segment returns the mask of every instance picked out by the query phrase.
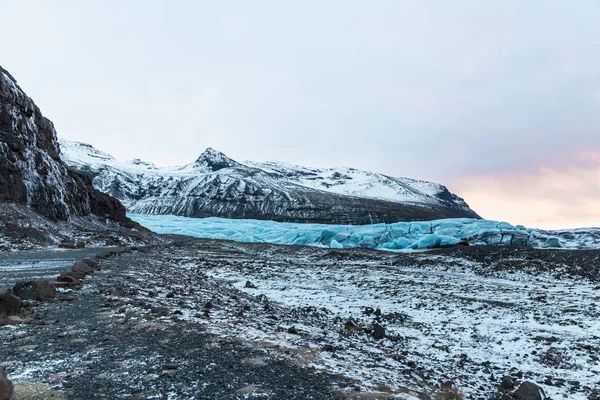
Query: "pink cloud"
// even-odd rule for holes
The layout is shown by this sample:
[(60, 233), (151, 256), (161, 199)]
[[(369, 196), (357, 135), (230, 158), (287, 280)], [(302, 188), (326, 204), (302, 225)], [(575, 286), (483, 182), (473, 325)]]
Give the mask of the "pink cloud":
[(600, 225), (600, 151), (584, 150), (573, 154), (569, 157), (553, 161), (532, 171), (480, 174), (466, 176), (454, 181), (451, 187), (468, 202), (472, 208), (485, 218), (502, 220), (532, 226), (570, 226), (577, 225), (596, 226)]

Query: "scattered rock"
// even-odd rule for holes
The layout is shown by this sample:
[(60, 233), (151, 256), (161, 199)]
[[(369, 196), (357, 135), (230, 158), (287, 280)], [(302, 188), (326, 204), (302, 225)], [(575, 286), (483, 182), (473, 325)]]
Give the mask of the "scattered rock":
[(175, 370), (179, 368), (180, 364), (178, 363), (167, 363), (163, 364), (163, 369), (166, 370)]
[(385, 338), (386, 336), (385, 328), (378, 324), (374, 324), (372, 327), (372, 337), (377, 340), (380, 340)]
[(152, 309), (152, 313), (156, 314), (159, 316), (164, 317), (162, 316), (167, 316), (170, 314), (170, 310), (166, 307), (155, 307), (153, 308)]
[(515, 384), (513, 379), (509, 376), (505, 376), (502, 380), (499, 389), (502, 392), (506, 392), (511, 391), (515, 388)]
[(513, 393), (513, 397), (519, 400), (542, 400), (547, 399), (543, 389), (539, 386), (532, 382), (526, 381), (521, 384), (517, 390)]
[(43, 301), (53, 299), (56, 297), (56, 289), (49, 281), (41, 280), (35, 280), (37, 281), (18, 282), (13, 288), (13, 293), (22, 299), (27, 300), (34, 300)]
[(245, 289), (246, 288), (256, 289), (256, 287), (252, 282), (248, 281), (246, 281), (245, 285)]
[[(84, 279), (86, 275), (82, 272), (78, 271), (72, 271), (68, 272), (63, 272), (58, 278), (66, 276), (71, 277), (78, 280), (82, 280)], [(59, 281), (61, 280), (59, 279), (58, 279)]]
[(80, 262), (73, 265), (72, 270), (74, 272), (79, 272), (84, 274), (84, 276), (95, 272), (95, 270), (89, 265), (86, 263)]
[(6, 316), (15, 315), (19, 313), (21, 309), (22, 305), (22, 300), (11, 292), (10, 289), (6, 289), (4, 292), (0, 293), (0, 316)]
[(291, 334), (297, 335), (298, 333), (297, 329), (293, 326), (292, 326), (288, 328), (287, 332)]
[(358, 324), (357, 325), (353, 319), (348, 319), (344, 325), (344, 329), (347, 331), (359, 331), (362, 329)]

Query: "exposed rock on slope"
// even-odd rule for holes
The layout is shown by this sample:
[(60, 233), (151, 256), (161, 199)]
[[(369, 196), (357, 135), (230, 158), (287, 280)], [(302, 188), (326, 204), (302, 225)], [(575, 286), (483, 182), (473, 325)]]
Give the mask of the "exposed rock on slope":
[(266, 219), (278, 221), (359, 224), (461, 217), (479, 218), (462, 199), (452, 194), (443, 185), (404, 178), (395, 178), (349, 168), (325, 169), (312, 169), (280, 163), (240, 163), (211, 148), (207, 149), (194, 163), (179, 167), (158, 167), (142, 161), (121, 162), (87, 144), (75, 142), (61, 141), (62, 158), (72, 167), (91, 176), (95, 187), (121, 200), (129, 212), (144, 214), (168, 214), (191, 217), (212, 217)]
[[(97, 230), (99, 222), (111, 221), (113, 228), (134, 228), (145, 230), (126, 217), (124, 206), (116, 199), (95, 189), (89, 176), (72, 171), (60, 158), (56, 132), (51, 121), (44, 117), (39, 109), (17, 84), (15, 79), (5, 70), (0, 67), (0, 197), (1, 215), (7, 217), (14, 214), (19, 207), (25, 207), (52, 221), (71, 221), (78, 218), (89, 216), (96, 219), (94, 225)], [(3, 220), (0, 226), (5, 239), (14, 232), (7, 232), (9, 220)], [(29, 214), (26, 210), (21, 209), (20, 215)], [(86, 221), (78, 220), (80, 226), (86, 225)], [(49, 241), (60, 239), (56, 237)]]
[(51, 121), (44, 117), (37, 106), (21, 89), (9, 73), (0, 67), (0, 155), (0, 201), (25, 204), (44, 216), (54, 220), (67, 220), (71, 216), (87, 215), (92, 214), (124, 223), (130, 223), (125, 216), (125, 209), (117, 200), (93, 188), (89, 177), (70, 170), (60, 159), (56, 132)]

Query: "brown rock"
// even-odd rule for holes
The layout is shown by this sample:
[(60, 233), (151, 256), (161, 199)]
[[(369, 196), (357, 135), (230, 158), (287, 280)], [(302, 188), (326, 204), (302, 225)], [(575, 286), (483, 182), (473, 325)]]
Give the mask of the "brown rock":
[(72, 272), (78, 272), (84, 274), (84, 276), (92, 273), (96, 271), (89, 265), (86, 263), (80, 262), (75, 264), (74, 264), (72, 268)]
[(513, 393), (513, 397), (519, 400), (542, 400), (547, 399), (543, 389), (539, 386), (534, 383), (526, 381), (521, 384), (517, 390)]
[(81, 261), (81, 262), (86, 264), (91, 267), (94, 271), (98, 271), (102, 269), (101, 265), (96, 261), (91, 259), (85, 259)]
[(56, 298), (56, 289), (50, 282), (43, 280), (38, 280), (34, 281), (18, 282), (13, 288), (13, 293), (17, 296), (25, 300), (35, 300), (42, 301)]
[(374, 339), (379, 340), (383, 339), (386, 337), (386, 333), (385, 328), (378, 324), (374, 324), (372, 327), (372, 335)]
[(9, 380), (7, 376), (7, 372), (5, 368), (0, 368), (0, 400), (14, 400), (14, 387), (13, 383)]
[(15, 315), (19, 313), (21, 309), (22, 305), (22, 300), (11, 292), (10, 289), (7, 289), (0, 294), (0, 316), (4, 316)]
[(81, 272), (77, 271), (71, 271), (69, 272), (65, 272), (61, 273), (61, 274), (57, 280), (61, 281), (63, 280), (59, 278), (66, 277), (68, 277), (73, 278), (79, 281), (79, 280), (83, 280), (85, 278), (85, 274)]

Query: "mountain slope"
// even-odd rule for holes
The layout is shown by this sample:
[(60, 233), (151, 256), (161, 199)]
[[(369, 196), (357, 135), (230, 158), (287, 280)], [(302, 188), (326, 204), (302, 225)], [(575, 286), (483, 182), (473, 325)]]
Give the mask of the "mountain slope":
[[(55, 223), (60, 221), (62, 232), (72, 233), (69, 226), (76, 219), (80, 226), (87, 225), (80, 217), (90, 217), (95, 220), (88, 219), (90, 229), (98, 229), (102, 226), (108, 227), (105, 221), (109, 221), (114, 225), (109, 229), (133, 228), (144, 229), (126, 217), (124, 206), (116, 199), (94, 188), (88, 175), (78, 173), (68, 167), (60, 158), (56, 132), (51, 121), (44, 117), (40, 110), (18, 85), (16, 81), (7, 71), (0, 67), (0, 238), (0, 242), (10, 243), (16, 231), (29, 223), (28, 230), (18, 234), (25, 238), (33, 238), (35, 232), (47, 238), (48, 232), (37, 231), (32, 221), (42, 221), (38, 217), (46, 218)], [(15, 225), (15, 219), (19, 219), (19, 223)], [(55, 237), (49, 241), (61, 239)], [(39, 226), (48, 224), (40, 222)]]
[(442, 185), (403, 178), (394, 178), (352, 169), (317, 170), (277, 163), (240, 163), (209, 147), (194, 163), (177, 167), (161, 167), (139, 160), (123, 162), (86, 144), (61, 140), (62, 157), (70, 166), (92, 177), (95, 187), (121, 200), (129, 212), (143, 214), (168, 214), (192, 217), (211, 217), (267, 219), (278, 221), (358, 224), (458, 217), (479, 218), (463, 200), (447, 191)]

